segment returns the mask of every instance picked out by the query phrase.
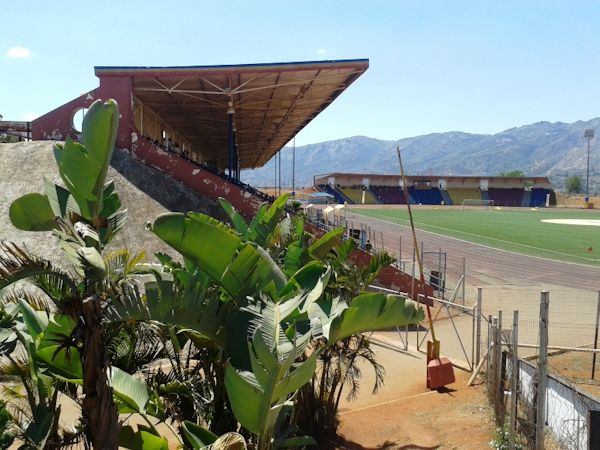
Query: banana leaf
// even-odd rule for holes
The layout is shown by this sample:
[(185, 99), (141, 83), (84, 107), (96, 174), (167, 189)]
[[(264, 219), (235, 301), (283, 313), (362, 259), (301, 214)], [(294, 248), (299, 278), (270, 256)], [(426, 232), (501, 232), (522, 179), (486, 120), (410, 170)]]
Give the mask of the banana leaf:
[(337, 315), (333, 320), (326, 336), (330, 345), (353, 334), (368, 331), (383, 330), (417, 323), (424, 319), (424, 312), (415, 302), (398, 295), (389, 295), (374, 293), (358, 295), (351, 302), (349, 307), (343, 310), (341, 314)]

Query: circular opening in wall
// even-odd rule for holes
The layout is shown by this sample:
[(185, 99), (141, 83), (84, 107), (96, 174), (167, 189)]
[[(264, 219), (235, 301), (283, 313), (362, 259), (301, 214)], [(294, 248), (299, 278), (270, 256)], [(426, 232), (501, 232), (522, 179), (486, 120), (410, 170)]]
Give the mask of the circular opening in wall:
[(82, 131), (82, 127), (83, 119), (88, 110), (88, 108), (82, 108), (78, 109), (73, 113), (72, 124), (73, 129), (79, 133), (83, 132)]

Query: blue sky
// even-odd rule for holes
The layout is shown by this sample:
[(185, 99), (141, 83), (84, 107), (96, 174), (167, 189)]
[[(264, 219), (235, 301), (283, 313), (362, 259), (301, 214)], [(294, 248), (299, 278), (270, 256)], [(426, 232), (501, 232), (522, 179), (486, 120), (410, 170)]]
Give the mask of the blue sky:
[(370, 69), (297, 137), (297, 146), (361, 134), (382, 139), (395, 139), (434, 132), (457, 130), (487, 134), (542, 120), (570, 122), (600, 116), (600, 2), (586, 1), (375, 1), (152, 1), (21, 1), (3, 2), (0, 8), (3, 20), (0, 30), (0, 112), (5, 119), (24, 120), (46, 112), (98, 85), (93, 72), (93, 65), (202, 65), (354, 58), (370, 58)]

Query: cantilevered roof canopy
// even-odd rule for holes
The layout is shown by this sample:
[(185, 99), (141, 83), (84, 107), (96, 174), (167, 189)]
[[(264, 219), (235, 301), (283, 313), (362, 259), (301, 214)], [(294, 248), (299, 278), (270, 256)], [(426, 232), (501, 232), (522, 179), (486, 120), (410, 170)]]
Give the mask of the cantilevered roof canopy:
[(202, 155), (203, 159), (215, 161), (222, 167), (227, 166), (228, 150), (228, 112), (233, 113), (234, 121), (235, 139), (238, 149), (241, 169), (261, 167), (367, 69), (369, 63), (367, 59), (350, 60), (239, 65), (172, 67), (94, 67), (97, 77), (126, 76), (132, 78), (133, 95), (138, 101), (152, 109), (168, 124), (192, 142)]

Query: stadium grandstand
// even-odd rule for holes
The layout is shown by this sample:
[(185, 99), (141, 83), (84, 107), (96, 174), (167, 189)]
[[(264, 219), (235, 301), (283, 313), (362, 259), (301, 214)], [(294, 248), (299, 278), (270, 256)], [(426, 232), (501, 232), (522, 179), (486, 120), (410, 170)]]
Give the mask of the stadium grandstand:
[[(245, 218), (252, 218), (262, 204), (272, 198), (241, 182), (239, 171), (264, 166), (301, 130), (328, 106), (369, 68), (369, 59), (207, 66), (163, 67), (96, 67), (94, 72), (99, 79), (99, 87), (83, 94), (30, 122), (0, 121), (0, 133), (10, 134), (28, 140), (52, 140), (79, 139), (78, 123), (95, 99), (114, 99), (119, 103), (120, 117), (116, 146), (132, 159), (160, 172), (210, 201), (225, 197)], [(404, 292), (422, 292), (432, 296), (433, 288), (388, 265), (377, 278), (386, 287)], [(370, 264), (371, 255), (357, 248), (351, 255), (357, 264)], [(339, 203), (352, 201), (334, 188), (331, 193)], [(315, 225), (311, 230), (317, 234), (324, 232)], [(181, 211), (187, 211), (188, 205), (176, 205)], [(377, 197), (364, 194), (371, 201)]]
[(211, 199), (226, 198), (246, 217), (252, 217), (260, 204), (270, 198), (240, 181), (240, 170), (261, 167), (301, 130), (368, 69), (368, 59), (348, 60), (207, 66), (163, 67), (95, 67), (95, 73), (99, 80), (99, 87), (83, 94), (30, 122), (0, 121), (0, 132), (24, 139), (43, 140), (64, 140), (68, 137), (77, 139), (80, 132), (77, 123), (96, 99), (114, 98), (119, 103), (120, 117), (117, 147), (128, 151), (131, 157), (165, 173), (190, 188)]
[[(407, 177), (408, 202), (412, 204), (433, 205), (467, 205), (472, 206), (485, 205), (519, 207), (540, 207), (556, 205), (556, 197), (549, 179), (545, 177), (460, 176), (415, 175)], [(333, 195), (336, 201), (351, 204), (406, 204), (407, 200), (403, 188), (401, 177), (397, 175), (331, 173), (314, 176), (314, 187)]]

